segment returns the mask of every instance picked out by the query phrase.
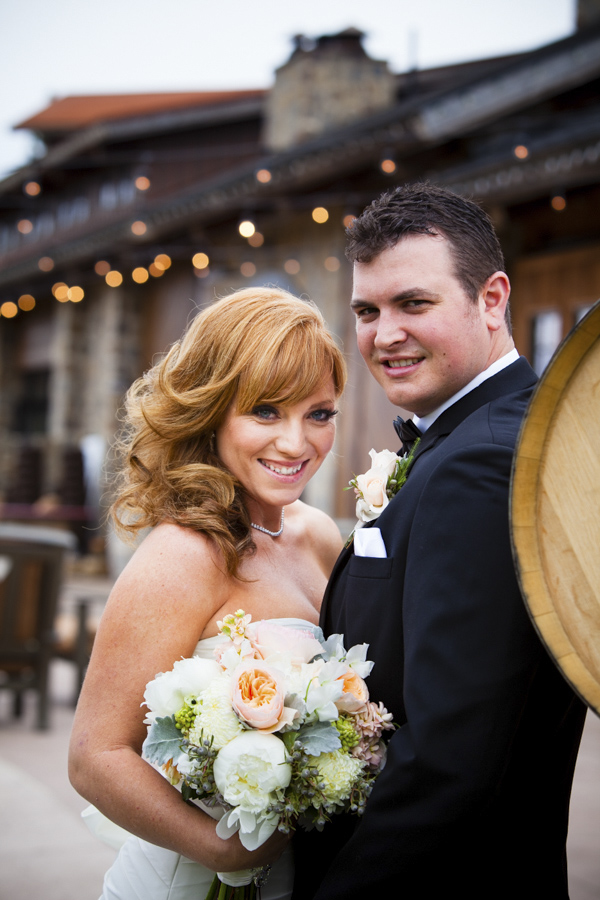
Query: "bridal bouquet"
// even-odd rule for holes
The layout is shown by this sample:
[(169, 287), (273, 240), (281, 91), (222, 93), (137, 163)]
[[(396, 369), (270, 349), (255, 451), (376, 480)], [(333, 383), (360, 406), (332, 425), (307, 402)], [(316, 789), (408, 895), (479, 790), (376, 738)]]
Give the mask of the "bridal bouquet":
[[(395, 727), (384, 705), (371, 702), (365, 680), (374, 664), (366, 659), (367, 644), (357, 645), (346, 651), (342, 635), (333, 635), (326, 641), (317, 639), (312, 632), (265, 621), (253, 622), (240, 610), (218, 623), (224, 641), (216, 648), (214, 660), (195, 657), (178, 661), (170, 672), (160, 674), (148, 684), (144, 695), (149, 728), (143, 751), (148, 761), (161, 765), (173, 784), (181, 784), (183, 799), (196, 799), (223, 812), (216, 829), (223, 840), (238, 832), (241, 842), (249, 851), (260, 847), (276, 829), (287, 833), (297, 825), (321, 829), (334, 813), (345, 811), (361, 815), (374, 780), (386, 761), (382, 733)], [(262, 871), (251, 870), (236, 880), (235, 873), (217, 875), (207, 898), (252, 898)], [(227, 884), (247, 884), (247, 888), (227, 889)]]

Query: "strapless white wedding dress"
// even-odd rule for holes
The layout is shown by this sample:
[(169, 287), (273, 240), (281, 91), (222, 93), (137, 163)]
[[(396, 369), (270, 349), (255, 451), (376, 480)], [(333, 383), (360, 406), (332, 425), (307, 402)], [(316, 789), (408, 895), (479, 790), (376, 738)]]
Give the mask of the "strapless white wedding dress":
[[(99, 900), (203, 900), (213, 881), (215, 873), (201, 865), (175, 852), (150, 843), (130, 834), (109, 820), (93, 807), (89, 807), (82, 814), (91, 831), (107, 843), (120, 850), (115, 862), (105, 875), (103, 892)], [(293, 881), (293, 858), (290, 844), (280, 859), (273, 865), (266, 884), (261, 888), (261, 900), (287, 900), (291, 897)], [(214, 649), (223, 639), (222, 635), (200, 640), (193, 654), (212, 659)], [(320, 629), (305, 620), (292, 618), (281, 618), (268, 620), (287, 627), (309, 629), (320, 636)]]

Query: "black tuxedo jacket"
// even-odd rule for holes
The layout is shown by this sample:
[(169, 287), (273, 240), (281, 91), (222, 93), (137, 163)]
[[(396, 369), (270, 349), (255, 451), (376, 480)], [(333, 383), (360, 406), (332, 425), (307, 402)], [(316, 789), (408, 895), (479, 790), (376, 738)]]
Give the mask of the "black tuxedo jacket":
[(346, 647), (366, 641), (375, 666), (368, 680), (371, 699), (383, 702), (400, 726), (389, 742), (387, 765), (375, 784), (364, 817), (338, 816), (321, 832), (297, 833), (295, 900), (364, 900), (369, 897), (439, 898), (456, 893), (461, 899), (568, 898), (565, 850), (570, 789), (585, 712), (542, 645), (529, 619), (515, 576), (509, 536), (509, 487), (512, 459), (518, 431), (537, 377), (521, 358), (447, 409), (421, 439), (407, 482), (374, 524), (382, 530), (387, 559), (355, 557), (352, 546), (342, 552), (330, 579), (320, 621), (326, 634), (344, 633)]

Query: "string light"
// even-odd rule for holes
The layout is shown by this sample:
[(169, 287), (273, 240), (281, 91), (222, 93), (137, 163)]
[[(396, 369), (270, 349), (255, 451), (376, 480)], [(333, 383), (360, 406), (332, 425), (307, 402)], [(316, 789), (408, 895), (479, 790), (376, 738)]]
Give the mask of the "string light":
[(81, 301), (84, 297), (84, 290), (79, 286), (72, 286), (68, 291), (68, 299), (72, 302), (77, 303)]
[(111, 287), (117, 287), (121, 285), (123, 281), (123, 277), (121, 273), (117, 270), (111, 270), (106, 274), (105, 279), (106, 283)]
[(137, 220), (131, 224), (131, 232), (137, 236), (140, 236), (146, 233), (147, 229), (146, 225), (142, 220)]
[(529, 154), (528, 148), (524, 145), (520, 144), (520, 145), (515, 146), (513, 151), (515, 156), (519, 159), (526, 159)]
[(95, 263), (94, 270), (99, 276), (104, 277), (110, 271), (111, 267), (110, 263), (105, 260), (100, 260)]
[(36, 303), (35, 299), (32, 295), (28, 294), (24, 294), (19, 297), (18, 301), (18, 306), (21, 310), (26, 311), (30, 311), (35, 307)]
[(248, 238), (248, 243), (253, 247), (261, 247), (264, 243), (264, 236), (259, 232), (255, 230), (255, 233)]
[(149, 273), (147, 269), (143, 267), (136, 267), (132, 273), (132, 277), (133, 281), (139, 284), (145, 283), (149, 278)]
[(382, 171), (386, 174), (393, 174), (396, 170), (396, 163), (391, 158), (385, 158), (380, 163), (380, 167)]
[(12, 318), (17, 315), (18, 310), (17, 306), (14, 302), (10, 301), (5, 301), (0, 307), (0, 315), (6, 318)]
[(299, 261), (291, 258), (285, 261), (284, 265), (284, 269), (288, 274), (295, 275), (299, 273), (301, 267)]
[(329, 217), (329, 212), (323, 207), (315, 207), (312, 212), (312, 216), (313, 220), (317, 223), (322, 224), (328, 221)]
[(135, 180), (135, 187), (140, 191), (145, 191), (149, 189), (151, 185), (149, 178), (145, 176), (138, 176)]
[(256, 180), (261, 183), (265, 184), (270, 182), (272, 178), (271, 172), (267, 169), (262, 168), (256, 172)]
[(34, 181), (31, 181), (24, 185), (23, 191), (29, 196), (36, 196), (40, 194), (41, 188), (40, 184)]
[(246, 277), (251, 277), (256, 274), (256, 267), (254, 263), (250, 262), (245, 262), (241, 264), (240, 270), (241, 274)]
[(154, 263), (156, 267), (164, 272), (172, 265), (172, 259), (166, 254), (162, 253), (155, 256)]
[(17, 228), (20, 233), (25, 235), (30, 233), (33, 229), (33, 224), (30, 220), (26, 219), (21, 219), (17, 224)]
[(346, 215), (345, 215), (342, 221), (345, 228), (350, 228), (353, 224), (357, 217), (353, 214), (348, 214)]
[(324, 262), (324, 266), (327, 270), (331, 272), (335, 272), (339, 270), (340, 266), (340, 262), (338, 258), (334, 256), (331, 256), (326, 258)]
[(197, 252), (192, 258), (192, 262), (194, 267), (198, 270), (202, 270), (208, 267), (209, 263), (209, 258), (207, 254), (203, 252)]
[(69, 299), (69, 289), (67, 285), (63, 283), (59, 283), (53, 290), (54, 297), (61, 303), (67, 302)]
[(254, 234), (256, 230), (255, 226), (253, 222), (249, 220), (244, 220), (239, 224), (238, 228), (240, 235), (246, 238), (250, 238)]
[(49, 256), (45, 256), (40, 258), (38, 262), (38, 268), (42, 271), (47, 272), (51, 271), (54, 267), (54, 261)]
[(558, 194), (553, 196), (551, 200), (551, 204), (552, 208), (556, 211), (563, 211), (566, 207), (566, 200), (564, 196)]
[(154, 261), (149, 265), (148, 270), (150, 275), (156, 278), (163, 276), (165, 272), (165, 268), (159, 268)]

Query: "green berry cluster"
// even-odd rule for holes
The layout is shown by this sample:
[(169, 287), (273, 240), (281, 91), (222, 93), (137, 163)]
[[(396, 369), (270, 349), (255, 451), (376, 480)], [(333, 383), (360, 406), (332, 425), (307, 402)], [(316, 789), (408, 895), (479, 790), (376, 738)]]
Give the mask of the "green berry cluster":
[(175, 723), (177, 729), (181, 730), (183, 735), (187, 736), (194, 723), (198, 710), (197, 700), (191, 699), (189, 703), (185, 703), (183, 707), (177, 712), (174, 715)]
[(360, 738), (353, 725), (350, 717), (342, 715), (334, 722), (335, 726), (339, 733), (343, 751), (349, 753), (351, 749), (359, 743)]

